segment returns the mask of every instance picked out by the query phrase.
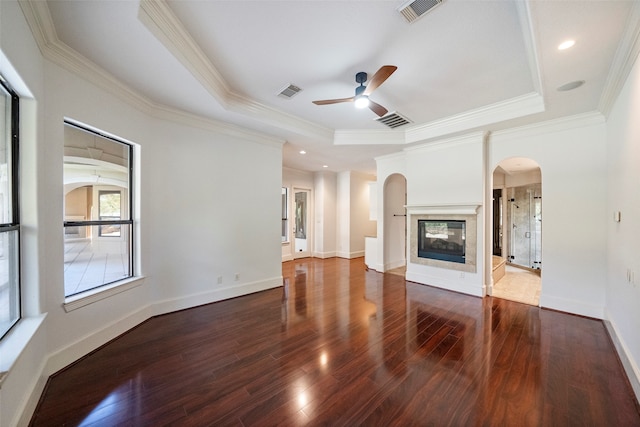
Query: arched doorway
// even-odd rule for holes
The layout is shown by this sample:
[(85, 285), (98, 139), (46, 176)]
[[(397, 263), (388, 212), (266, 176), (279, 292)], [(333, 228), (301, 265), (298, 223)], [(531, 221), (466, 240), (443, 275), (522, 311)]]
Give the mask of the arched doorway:
[(404, 270), (406, 265), (406, 179), (402, 174), (392, 174), (385, 180), (383, 193), (384, 207), (384, 237), (383, 264), (385, 272), (394, 270), (404, 275)]
[(519, 157), (502, 160), (493, 171), (493, 196), (491, 222), (492, 238), (492, 288), (491, 292), (493, 296), (538, 306), (540, 301), (542, 262), (542, 175), (540, 167), (533, 159)]

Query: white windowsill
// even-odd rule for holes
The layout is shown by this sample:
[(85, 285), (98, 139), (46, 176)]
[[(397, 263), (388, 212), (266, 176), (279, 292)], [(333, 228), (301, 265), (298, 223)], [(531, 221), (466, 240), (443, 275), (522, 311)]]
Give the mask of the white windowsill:
[(0, 390), (8, 373), (16, 361), (45, 319), (46, 313), (36, 317), (30, 317), (21, 319), (12, 329), (0, 342)]
[(67, 313), (68, 312), (75, 310), (125, 291), (132, 289), (143, 284), (144, 282), (144, 276), (138, 276), (92, 290), (87, 291), (71, 297), (66, 298), (63, 307)]

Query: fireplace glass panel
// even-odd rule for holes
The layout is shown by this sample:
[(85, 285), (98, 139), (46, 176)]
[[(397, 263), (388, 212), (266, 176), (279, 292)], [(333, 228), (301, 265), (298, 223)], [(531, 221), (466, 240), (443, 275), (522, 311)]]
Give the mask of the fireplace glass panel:
[(463, 220), (418, 220), (418, 257), (426, 258), (459, 263), (465, 263), (465, 254), (466, 222)]

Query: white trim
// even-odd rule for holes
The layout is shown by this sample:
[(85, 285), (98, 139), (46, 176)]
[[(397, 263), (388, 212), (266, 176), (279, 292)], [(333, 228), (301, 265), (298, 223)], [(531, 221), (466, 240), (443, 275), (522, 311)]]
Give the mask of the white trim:
[(113, 284), (103, 286), (99, 288), (91, 290), (66, 298), (63, 304), (63, 308), (67, 313), (120, 293), (132, 289), (141, 285), (144, 283), (144, 276), (130, 278)]
[(560, 132), (572, 129), (605, 123), (605, 117), (599, 112), (595, 111), (586, 113), (554, 119), (533, 124), (504, 130), (490, 132), (490, 142), (521, 137), (528, 137)]
[(338, 256), (336, 252), (335, 251), (332, 251), (328, 252), (314, 252), (312, 253), (312, 257), (318, 258), (322, 259), (333, 258)]
[(598, 109), (607, 119), (618, 96), (624, 85), (640, 53), (640, 2), (635, 1), (629, 14), (623, 35), (620, 41), (613, 60), (610, 67), (598, 105)]
[(410, 128), (406, 132), (406, 139), (407, 143), (411, 143), (438, 137), (475, 128), (486, 125), (496, 123), (545, 111), (544, 101), (541, 95), (537, 91), (524, 95), (489, 105), (473, 110), (455, 115), (446, 118)]
[(423, 151), (432, 151), (451, 148), (451, 147), (468, 144), (476, 144), (484, 140), (486, 132), (476, 131), (459, 136), (436, 140), (405, 148), (404, 152)]
[[(604, 307), (590, 304), (586, 304), (582, 302), (559, 297), (554, 296), (550, 296), (544, 293), (541, 293), (540, 298), (540, 307), (551, 309), (598, 319), (604, 319)], [(553, 286), (549, 286), (550, 289)]]
[(614, 322), (609, 320), (611, 317), (607, 309), (606, 318), (603, 322), (607, 331), (609, 334), (625, 371), (636, 397), (636, 401), (640, 402), (640, 370), (632, 357), (626, 344), (621, 338), (617, 328)]
[[(143, 112), (154, 117), (225, 134), (251, 140), (260, 143), (284, 145), (284, 139), (275, 137), (228, 123), (186, 112), (154, 102), (122, 82), (102, 68), (65, 44), (58, 39), (46, 1), (19, 0), (19, 3), (34, 37), (43, 56), (47, 59), (100, 88), (105, 90)], [(312, 135), (317, 136), (319, 131), (323, 130), (325, 138), (331, 139), (332, 132), (323, 128), (319, 128)]]
[(375, 145), (379, 144), (388, 145), (403, 145), (407, 143), (406, 138), (406, 133), (402, 130), (336, 130), (334, 133), (334, 137), (333, 141), (334, 145)]
[(212, 290), (160, 301), (153, 304), (153, 314), (157, 315), (195, 307), (215, 302), (242, 296), (283, 286), (283, 276), (279, 276), (268, 279), (247, 283), (241, 285), (225, 287)]
[(47, 314), (43, 314), (36, 317), (26, 317), (19, 320), (18, 324), (16, 324), (0, 342), (0, 353), (3, 357), (0, 357), (0, 389), (9, 372), (31, 340), (43, 324)]

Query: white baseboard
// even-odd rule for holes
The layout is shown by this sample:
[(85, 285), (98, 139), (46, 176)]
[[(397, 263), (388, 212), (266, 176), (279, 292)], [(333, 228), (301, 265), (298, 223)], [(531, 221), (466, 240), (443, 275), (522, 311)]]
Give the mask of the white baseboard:
[(34, 383), (30, 388), (31, 392), (26, 400), (15, 425), (19, 426), (28, 425), (50, 375), (69, 365), (136, 326), (154, 316), (248, 294), (277, 287), (282, 286), (282, 276), (274, 278), (211, 291), (167, 300), (148, 305), (115, 321), (101, 329), (85, 336), (71, 344), (51, 354), (43, 360), (34, 378)]
[(330, 251), (332, 252), (314, 252), (312, 253), (312, 257), (323, 259), (332, 258), (337, 256), (335, 251)]
[(53, 353), (48, 356), (44, 373), (47, 377), (76, 361), (91, 352), (153, 316), (152, 305), (147, 305), (107, 325), (101, 329), (88, 334), (69, 345)]
[(209, 291), (157, 302), (153, 306), (153, 315), (158, 315), (224, 300), (282, 286), (283, 280), (282, 276), (278, 276), (270, 279), (247, 283), (241, 285), (216, 289)]
[(397, 260), (387, 263), (384, 264), (384, 271), (392, 270), (393, 269), (406, 266), (406, 260)]
[(597, 306), (559, 297), (551, 296), (545, 294), (543, 288), (540, 298), (540, 307), (556, 310), (598, 319), (604, 319), (604, 306)]
[[(638, 403), (640, 403), (640, 370), (630, 354), (624, 341), (618, 333), (615, 323), (606, 319), (603, 322), (611, 338), (615, 348), (623, 366), (623, 368), (629, 380)], [(610, 318), (609, 313), (607, 313), (607, 318)]]
[(348, 252), (337, 252), (336, 256), (342, 258), (350, 259), (362, 257), (365, 255), (364, 250), (360, 251)]

